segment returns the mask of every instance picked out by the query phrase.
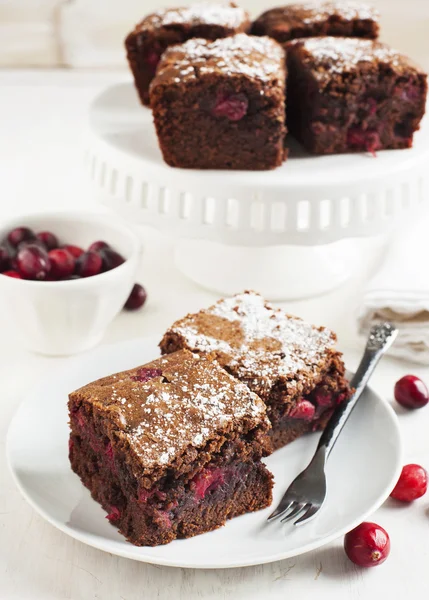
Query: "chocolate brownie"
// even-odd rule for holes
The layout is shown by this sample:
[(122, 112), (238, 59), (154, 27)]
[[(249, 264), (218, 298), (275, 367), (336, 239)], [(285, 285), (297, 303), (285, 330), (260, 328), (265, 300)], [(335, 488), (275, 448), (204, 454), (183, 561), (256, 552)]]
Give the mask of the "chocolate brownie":
[(350, 392), (341, 355), (335, 348), (336, 335), (324, 327), (315, 327), (268, 304), (260, 295), (253, 292), (246, 292), (227, 299), (221, 300), (213, 306), (198, 313), (189, 315), (173, 324), (168, 330), (159, 344), (164, 355), (185, 348), (198, 353), (211, 355), (231, 374), (244, 383), (265, 402), (272, 427), (270, 434), (274, 448), (278, 448), (291, 441), (303, 433), (324, 427), (336, 404), (348, 398)]
[(259, 170), (270, 169), (280, 165), (285, 157), (284, 142), (285, 132), (285, 56), (283, 50), (273, 39), (240, 34), (211, 42), (201, 39), (192, 39), (179, 46), (170, 47), (163, 55), (150, 89), (150, 100), (159, 142), (165, 161), (175, 167), (207, 169), (244, 169)]
[(294, 40), (287, 44), (289, 78), (288, 109), (287, 121), (289, 130), (310, 153), (321, 154), (364, 151), (373, 152), (377, 150), (411, 147), (414, 133), (418, 128), (425, 109), (427, 89), (427, 75), (403, 55), (380, 42), (353, 38), (325, 37)]
[(321, 36), (332, 36), (353, 37), (374, 39), (378, 37), (379, 29), (379, 15), (376, 9), (366, 4), (358, 2), (348, 2), (328, 1), (320, 3), (310, 2), (288, 5), (268, 10), (259, 16), (252, 26), (251, 32), (256, 35), (268, 35), (283, 44), (288, 41), (297, 38)]
[(140, 367), (98, 380), (70, 394), (69, 409), (71, 431), (69, 453), (72, 468), (107, 512), (107, 517), (131, 543), (138, 545), (156, 545), (199, 534), (220, 527), (229, 518), (266, 507), (271, 503), (272, 476), (259, 459), (270, 452), (266, 434), (269, 426), (264, 403), (244, 385), (229, 375), (213, 361), (183, 350)]
[(233, 2), (220, 2), (212, 2), (200, 3), (185, 7), (160, 10), (148, 16), (126, 37), (125, 44), (129, 64), (134, 77), (136, 88), (143, 104), (149, 104), (149, 85), (155, 74), (157, 65), (162, 54), (168, 46), (180, 43), (195, 37), (213, 40), (242, 32), (247, 32), (250, 26), (249, 14)]

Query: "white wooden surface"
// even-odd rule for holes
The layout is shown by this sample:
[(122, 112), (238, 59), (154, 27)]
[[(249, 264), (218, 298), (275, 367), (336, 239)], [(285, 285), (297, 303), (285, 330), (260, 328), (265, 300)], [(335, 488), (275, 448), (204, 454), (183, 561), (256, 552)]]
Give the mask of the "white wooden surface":
[[(197, 0), (118, 0), (0, 0), (0, 66), (49, 66), (90, 67), (124, 66), (123, 39), (130, 29), (149, 12), (167, 6), (185, 5)], [(383, 39), (407, 53), (429, 68), (429, 44), (427, 36), (429, 25), (429, 2), (425, 0), (366, 0), (379, 8), (382, 14), (382, 35)], [(270, 6), (289, 3), (293, 0), (240, 0), (241, 4), (255, 16)]]
[[(25, 393), (68, 360), (43, 358), (23, 352), (4, 332), (3, 324), (8, 315), (0, 315), (0, 600), (194, 600), (230, 599), (239, 600), (306, 599), (312, 597), (322, 600), (374, 600), (378, 598), (427, 598), (429, 593), (428, 542), (429, 495), (409, 507), (398, 507), (389, 501), (372, 517), (389, 531), (392, 541), (392, 554), (385, 564), (373, 570), (360, 570), (350, 563), (343, 553), (341, 540), (307, 555), (265, 566), (219, 571), (201, 571), (156, 567), (121, 559), (88, 547), (61, 534), (32, 511), (16, 490), (7, 469), (5, 453), (5, 435), (13, 412)], [(1, 220), (19, 213), (53, 207), (90, 206), (92, 202), (80, 169), (80, 135), (88, 101), (103, 85), (120, 80), (119, 74), (11, 71), (0, 73), (0, 97), (1, 131), (0, 142)], [(205, 305), (215, 298), (186, 281), (172, 266), (170, 241), (148, 230), (144, 235), (146, 249), (141, 268), (141, 280), (149, 290), (149, 303), (141, 313), (122, 314), (111, 326), (103, 343), (161, 332), (174, 318)], [(355, 278), (349, 285), (325, 297), (284, 305), (289, 311), (337, 329), (349, 368), (355, 368), (362, 343), (355, 336), (354, 313), (362, 282)], [(404, 441), (406, 462), (419, 462), (429, 468), (429, 411), (428, 407), (419, 412), (399, 414)], [(374, 376), (373, 386), (391, 402), (394, 381), (407, 372), (417, 373), (429, 380), (429, 370), (386, 359)], [(352, 483), (351, 473), (350, 493), (355, 495), (366, 482)]]

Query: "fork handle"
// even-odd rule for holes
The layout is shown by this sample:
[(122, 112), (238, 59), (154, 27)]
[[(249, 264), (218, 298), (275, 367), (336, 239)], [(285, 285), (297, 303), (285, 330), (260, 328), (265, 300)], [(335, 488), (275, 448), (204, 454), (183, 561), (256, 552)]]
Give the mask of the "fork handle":
[(328, 458), (345, 424), (363, 392), (369, 379), (382, 356), (392, 344), (397, 335), (398, 330), (389, 323), (385, 323), (375, 326), (371, 329), (367, 344), (361, 361), (350, 383), (351, 388), (355, 390), (349, 400), (340, 404), (331, 417), (319, 441), (316, 453), (322, 448), (325, 448), (325, 461)]

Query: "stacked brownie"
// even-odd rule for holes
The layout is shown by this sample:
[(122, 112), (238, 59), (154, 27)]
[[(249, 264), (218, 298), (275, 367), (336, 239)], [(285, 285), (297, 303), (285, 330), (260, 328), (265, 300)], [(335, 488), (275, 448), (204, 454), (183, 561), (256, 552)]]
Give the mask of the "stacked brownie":
[(427, 89), (426, 74), (403, 55), (376, 41), (379, 33), (379, 14), (374, 8), (359, 2), (328, 2), (292, 4), (266, 11), (252, 23), (250, 36), (245, 33), (249, 28), (248, 16), (235, 5), (196, 5), (188, 9), (167, 10), (149, 16), (128, 36), (126, 43), (129, 61), (140, 96), (145, 104), (150, 100), (160, 147), (167, 165), (181, 168), (266, 170), (278, 167), (287, 156), (284, 146), (286, 127), (310, 153), (321, 154), (403, 148), (410, 147), (425, 110)]
[(149, 85), (155, 74), (157, 65), (162, 54), (168, 46), (181, 43), (194, 37), (212, 40), (247, 31), (250, 26), (248, 13), (234, 3), (218, 1), (214, 2), (199, 3), (188, 7), (184, 7), (160, 10), (148, 16), (136, 26), (134, 30), (127, 36), (125, 43), (129, 64), (134, 77), (136, 87), (143, 104), (149, 104)]
[(259, 459), (268, 453), (266, 433), (269, 427), (264, 403), (244, 385), (212, 361), (183, 350), (138, 368), (100, 379), (70, 394), (69, 407), (71, 432), (69, 450), (71, 465), (93, 496), (108, 513), (107, 518), (135, 545), (156, 545), (205, 532), (223, 525), (227, 519), (268, 506), (271, 502), (272, 477)]
[(164, 53), (150, 88), (150, 101), (159, 142), (165, 162), (172, 166), (185, 168), (214, 169), (247, 169), (251, 170), (270, 169), (280, 165), (284, 159), (286, 67), (284, 51), (275, 41), (267, 37), (258, 37), (239, 34), (212, 42), (201, 39), (192, 39), (179, 46), (172, 46)]
[(324, 36), (335, 36), (365, 38), (374, 39), (378, 37), (379, 29), (379, 15), (377, 10), (366, 4), (359, 2), (328, 1), (319, 3), (313, 2), (308, 2), (296, 4), (291, 4), (266, 11), (253, 22), (251, 32), (255, 35), (268, 35), (283, 44), (288, 41), (297, 38)]
[(336, 37), (320, 37), (294, 40), (286, 45), (289, 80), (287, 121), (289, 130), (303, 145), (308, 152), (322, 154), (361, 151), (373, 152), (383, 149), (406, 148), (412, 146), (413, 134), (418, 128), (425, 111), (427, 88), (427, 75), (405, 56), (378, 41)]
[(281, 447), (304, 433), (324, 427), (337, 404), (348, 398), (350, 393), (341, 354), (335, 349), (336, 335), (322, 327), (315, 327), (270, 305), (259, 295), (253, 292), (247, 292), (228, 299), (222, 300), (208, 309), (189, 315), (173, 324), (163, 337), (160, 346), (164, 355), (185, 348), (195, 353), (212, 356), (229, 373), (245, 384), (263, 400), (267, 407), (267, 414), (273, 426), (269, 434), (274, 449)]

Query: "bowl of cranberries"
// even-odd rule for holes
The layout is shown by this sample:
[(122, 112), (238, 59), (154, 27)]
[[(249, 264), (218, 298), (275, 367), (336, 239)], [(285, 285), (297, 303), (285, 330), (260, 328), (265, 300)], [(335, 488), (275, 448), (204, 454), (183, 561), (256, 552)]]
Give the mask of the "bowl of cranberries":
[(116, 315), (124, 308), (131, 310), (141, 307), (146, 298), (144, 287), (135, 284), (140, 246), (138, 238), (118, 217), (100, 214), (59, 212), (29, 216), (6, 225), (0, 228), (0, 301), (7, 326), (11, 327), (22, 343), (28, 350), (51, 355), (65, 355), (77, 353), (93, 347), (100, 341), (107, 327)]

